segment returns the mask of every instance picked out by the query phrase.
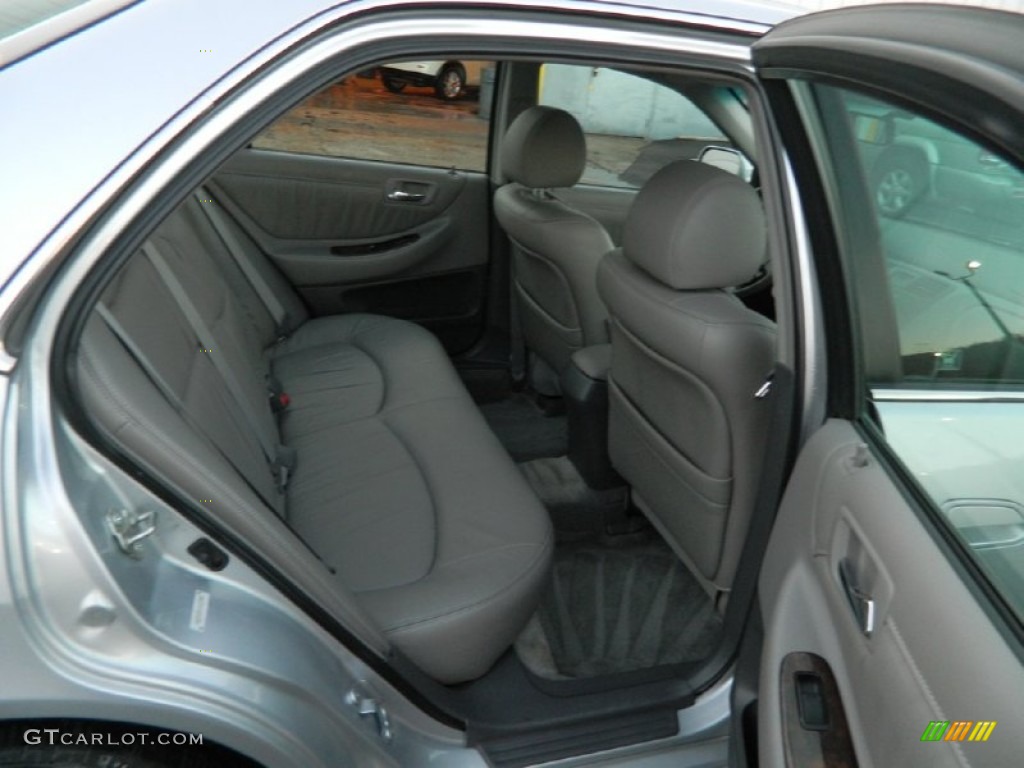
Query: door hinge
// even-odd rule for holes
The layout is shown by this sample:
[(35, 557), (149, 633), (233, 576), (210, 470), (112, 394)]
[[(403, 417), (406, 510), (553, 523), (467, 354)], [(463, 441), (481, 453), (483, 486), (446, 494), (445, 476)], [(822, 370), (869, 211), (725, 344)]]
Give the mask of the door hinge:
[(105, 518), (107, 527), (118, 546), (124, 553), (138, 559), (141, 555), (141, 542), (156, 531), (156, 513), (152, 510), (147, 510), (140, 512), (124, 509), (109, 510)]
[(386, 709), (374, 699), (361, 693), (353, 688), (346, 695), (345, 699), (346, 703), (355, 708), (361, 718), (373, 718), (379, 735), (383, 741), (390, 742), (393, 735), (389, 716)]

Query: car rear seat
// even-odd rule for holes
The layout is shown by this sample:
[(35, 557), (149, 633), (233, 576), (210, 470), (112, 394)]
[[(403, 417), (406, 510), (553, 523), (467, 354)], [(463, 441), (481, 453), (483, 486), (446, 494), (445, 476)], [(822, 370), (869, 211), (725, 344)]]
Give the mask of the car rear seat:
[[(145, 462), (157, 467), (198, 500), (213, 494), (195, 467), (212, 470), (223, 483), (217, 493), (251, 506), (253, 515), (279, 515), (336, 574), (339, 589), (347, 590), (392, 643), (427, 673), (447, 684), (481, 676), (509, 646), (536, 607), (554, 542), (547, 514), (481, 416), (437, 340), (418, 325), (382, 316), (350, 315), (309, 319), (297, 296), (239, 229), (202, 193), (180, 205), (108, 285), (84, 329), (77, 362), (82, 400), (96, 422)], [(291, 398), (285, 409), (275, 416), (267, 388)]]

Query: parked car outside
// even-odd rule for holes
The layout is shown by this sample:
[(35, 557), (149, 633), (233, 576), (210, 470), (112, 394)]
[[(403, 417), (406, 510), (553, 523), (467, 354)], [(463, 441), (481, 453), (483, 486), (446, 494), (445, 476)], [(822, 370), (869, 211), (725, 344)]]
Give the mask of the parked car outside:
[(480, 88), (483, 69), (488, 62), (476, 61), (436, 60), (432, 61), (394, 62), (381, 66), (381, 78), (386, 88), (393, 93), (400, 93), (409, 85), (433, 88), (438, 98), (448, 101), (455, 100), (466, 94), (469, 88)]
[(928, 199), (939, 198), (950, 203), (974, 220), (1019, 224), (1024, 210), (1024, 189), (1015, 170), (996, 154), (977, 147), (957, 133), (903, 111), (876, 107), (874, 111), (862, 103), (854, 117), (856, 131), (872, 164), (870, 179), (879, 209), (884, 215), (896, 217), (906, 215), (920, 201), (926, 210)]

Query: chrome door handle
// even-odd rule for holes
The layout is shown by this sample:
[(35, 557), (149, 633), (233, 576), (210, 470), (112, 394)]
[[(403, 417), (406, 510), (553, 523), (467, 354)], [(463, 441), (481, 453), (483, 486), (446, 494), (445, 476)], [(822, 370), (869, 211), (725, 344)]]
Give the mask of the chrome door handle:
[(387, 199), (396, 202), (421, 202), (426, 198), (426, 194), (422, 193), (408, 192), (401, 189), (395, 189), (387, 193)]
[(876, 613), (876, 606), (875, 601), (872, 597), (857, 586), (853, 571), (853, 567), (848, 558), (843, 558), (839, 563), (839, 575), (841, 584), (859, 628), (866, 637), (870, 637), (875, 629)]

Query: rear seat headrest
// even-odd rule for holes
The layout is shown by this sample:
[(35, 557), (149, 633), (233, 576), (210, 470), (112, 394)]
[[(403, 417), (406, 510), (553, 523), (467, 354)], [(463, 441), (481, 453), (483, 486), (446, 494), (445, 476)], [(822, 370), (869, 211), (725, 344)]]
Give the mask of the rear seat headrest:
[(690, 160), (680, 160), (665, 166), (648, 181), (636, 197), (625, 224), (622, 250), (628, 259), (660, 282), (676, 290), (697, 290), (732, 287), (747, 281), (764, 261), (766, 242), (765, 219), (761, 203), (754, 189), (736, 176), (716, 168)]
[(582, 128), (572, 115), (560, 109), (544, 106), (534, 106), (524, 111), (513, 121), (503, 140), (501, 158), (503, 171), (513, 181), (533, 189), (569, 187), (578, 182), (584, 170), (586, 159), (586, 145)]

